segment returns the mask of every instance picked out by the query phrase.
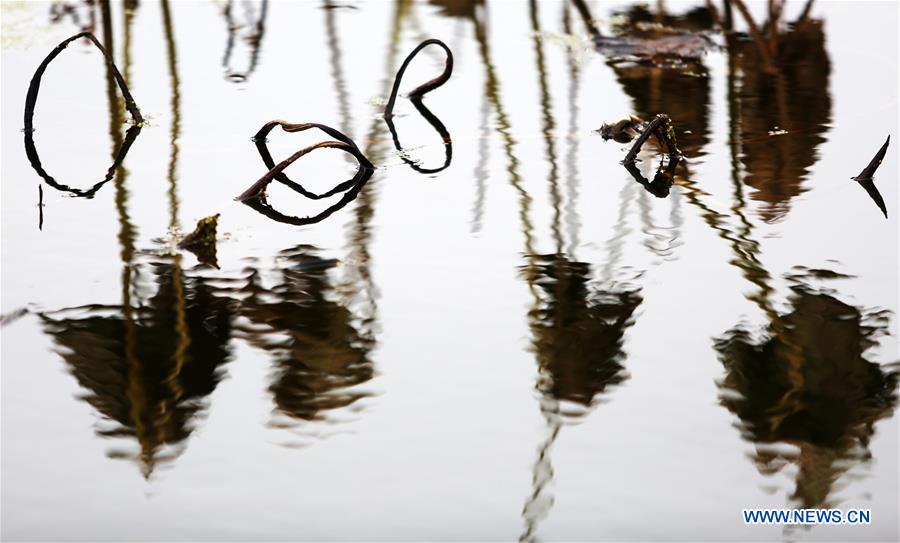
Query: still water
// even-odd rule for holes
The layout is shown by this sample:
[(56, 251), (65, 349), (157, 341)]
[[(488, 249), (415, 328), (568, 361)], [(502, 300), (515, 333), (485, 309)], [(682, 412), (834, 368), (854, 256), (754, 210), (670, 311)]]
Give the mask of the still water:
[[(787, 2), (779, 25), (766, 25), (766, 5), (750, 4), (762, 41), (749, 39), (741, 12), (730, 13), (738, 33), (719, 33), (729, 17), (719, 1), (714, 15), (704, 3), (410, 2), (322, 2), (2, 3), (2, 537), (9, 540), (411, 540), (898, 540), (898, 163), (895, 140), (875, 178), (888, 216), (854, 180), (889, 134), (898, 137), (897, 3)], [(232, 201), (268, 170), (250, 137), (272, 119), (324, 123), (352, 137), (376, 171), (348, 193), (312, 200), (275, 181), (263, 207)], [(646, 118), (668, 113), (685, 159), (671, 185), (650, 183), (661, 157), (649, 143), (630, 172), (620, 163), (629, 145), (604, 140), (592, 131), (629, 113)], [(455, 56), (452, 77), (420, 104), (400, 95), (391, 127), (381, 118), (398, 67), (418, 42), (443, 39)], [(87, 40), (74, 41), (45, 71), (34, 114), (36, 166), (25, 152), (21, 122), (29, 80), (56, 44), (82, 30), (93, 30), (113, 58), (146, 122), (132, 129), (121, 92), (98, 50)], [(645, 63), (591, 41), (592, 32), (637, 38), (701, 33), (699, 59)], [(742, 508), (870, 508), (868, 526), (745, 526)], [(314, 194), (323, 194), (358, 171), (352, 156), (318, 149), (284, 172)], [(198, 256), (175, 245), (201, 218), (219, 213), (217, 252)], [(445, 53), (431, 45), (412, 62), (400, 86), (402, 94), (441, 72)], [(326, 137), (314, 130), (289, 134), (276, 127), (267, 138), (274, 162)], [(323, 215), (325, 220), (299, 226), (272, 219)]]

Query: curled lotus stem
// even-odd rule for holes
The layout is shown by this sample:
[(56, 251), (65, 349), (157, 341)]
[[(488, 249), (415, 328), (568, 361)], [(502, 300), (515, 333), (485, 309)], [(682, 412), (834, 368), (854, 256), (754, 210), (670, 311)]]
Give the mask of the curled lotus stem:
[[(276, 167), (267, 145), (267, 136), (276, 126), (280, 126), (285, 132), (291, 133), (300, 132), (314, 128), (319, 129), (335, 140), (348, 146), (347, 152), (353, 155), (359, 163), (360, 168), (372, 170), (374, 166), (362, 153), (353, 140), (341, 132), (329, 126), (317, 123), (299, 123), (295, 124), (280, 120), (272, 120), (263, 125), (253, 138), (262, 159), (267, 168), (271, 170)], [(351, 179), (341, 183), (325, 193), (319, 194), (308, 191), (301, 185), (288, 178), (281, 169), (273, 178), (306, 197), (312, 199), (319, 199), (326, 198), (347, 190), (357, 184), (359, 177), (359, 173)]]
[(449, 79), (453, 69), (453, 56), (449, 47), (443, 41), (436, 39), (429, 39), (420, 43), (406, 58), (397, 72), (389, 99), (384, 111), (384, 118), (389, 118), (393, 116), (393, 111), (400, 84), (404, 73), (409, 64), (416, 55), (423, 49), (429, 45), (437, 45), (445, 51), (446, 55), (446, 59), (444, 69), (441, 74), (417, 87), (409, 93), (409, 97), (413, 98), (422, 96), (440, 87)]
[(122, 76), (106, 50), (91, 32), (80, 32), (63, 41), (49, 53), (39, 66), (31, 80), (26, 97), (24, 116), (25, 132), (33, 132), (33, 114), (42, 78), (46, 69), (53, 60), (72, 42), (82, 38), (88, 39), (100, 50), (122, 93), (125, 102), (125, 106), (132, 118), (134, 124), (141, 125), (144, 120)]
[(290, 165), (300, 158), (317, 149), (324, 148), (332, 148), (341, 150), (354, 156), (359, 164), (359, 169), (355, 177), (356, 183), (367, 173), (371, 173), (372, 165), (354, 144), (342, 141), (326, 140), (303, 148), (273, 167), (250, 187), (234, 200), (243, 201), (259, 197), (273, 180)]

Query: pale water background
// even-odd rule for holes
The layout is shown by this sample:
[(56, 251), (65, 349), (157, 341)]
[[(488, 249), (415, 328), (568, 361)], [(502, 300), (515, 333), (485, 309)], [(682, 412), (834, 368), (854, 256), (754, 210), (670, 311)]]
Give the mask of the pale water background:
[[(186, 1), (93, 9), (95, 32), (110, 48), (147, 123), (114, 177), (90, 198), (73, 198), (44, 184), (40, 230), (38, 177), (25, 156), (21, 128), (26, 89), (37, 65), (57, 43), (91, 22), (84, 6), (52, 23), (50, 3), (2, 3), (2, 378), (2, 536), (4, 540), (423, 540), (897, 540), (900, 480), (896, 388), (898, 285), (897, 3), (817, 2), (807, 34), (781, 37), (782, 47), (799, 51), (781, 66), (781, 87), (760, 82), (748, 40), (711, 50), (693, 70), (611, 64), (592, 48), (577, 11), (558, 2), (423, 3), (419, 2), (238, 2)], [(250, 138), (265, 121), (275, 119), (329, 124), (351, 135), (378, 168), (357, 199), (321, 223), (300, 228), (275, 222), (232, 200), (266, 171)], [(92, 45), (72, 43), (46, 70), (36, 108), (34, 136), (44, 169), (63, 184), (86, 189), (102, 179), (123, 136), (126, 115), (117, 89), (110, 104), (104, 63)], [(452, 136), (452, 163), (438, 174), (418, 174), (397, 153), (380, 114), (399, 62), (428, 36), (443, 39), (456, 55), (453, 77), (424, 100)], [(591, 133), (603, 123), (629, 113), (672, 115), (688, 162), (665, 200), (645, 192), (619, 163), (626, 148)], [(742, 508), (834, 507), (872, 509), (872, 525), (787, 530), (779, 526), (744, 526)], [(401, 98), (396, 109), (398, 134), (412, 159), (434, 168), (445, 161), (440, 136)], [(172, 249), (170, 230), (190, 231), (198, 219), (219, 211), (218, 270)], [(353, 173), (341, 154), (320, 150), (287, 170), (321, 192)], [(888, 220), (853, 180), (889, 134), (894, 140), (875, 180), (888, 206)], [(326, 207), (274, 184), (268, 202), (290, 214), (309, 215)], [(441, 70), (442, 52), (427, 48), (406, 73), (404, 92)], [(275, 160), (321, 138), (319, 134), (285, 134), (276, 129), (269, 138)], [(666, 16), (649, 5), (651, 19), (690, 27), (684, 14), (704, 3), (665, 2)], [(588, 4), (603, 31), (633, 4)], [(648, 146), (639, 167), (650, 177), (657, 159)], [(785, 20), (797, 19), (803, 2), (788, 2)]]

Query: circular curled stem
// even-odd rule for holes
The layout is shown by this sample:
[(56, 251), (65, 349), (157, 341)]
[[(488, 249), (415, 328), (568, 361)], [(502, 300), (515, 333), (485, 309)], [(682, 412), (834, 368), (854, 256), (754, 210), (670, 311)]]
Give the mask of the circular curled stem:
[[(58, 190), (69, 192), (76, 196), (90, 198), (107, 182), (113, 177), (115, 171), (124, 159), (140, 131), (144, 120), (123, 78), (109, 54), (91, 32), (81, 32), (64, 40), (49, 53), (37, 68), (30, 82), (26, 97), (24, 113), (24, 139), (26, 155), (30, 163), (40, 177), (50, 186)], [(116, 152), (114, 160), (103, 179), (87, 190), (73, 188), (58, 182), (44, 170), (36, 148), (33, 136), (34, 131), (33, 124), (34, 111), (43, 75), (51, 62), (71, 43), (81, 38), (85, 38), (98, 48), (105, 60), (109, 71), (113, 76), (123, 96), (126, 108), (132, 119), (133, 125), (126, 132), (125, 138)]]
[[(326, 125), (315, 123), (291, 123), (281, 120), (272, 120), (262, 126), (253, 138), (262, 159), (267, 168), (271, 170), (276, 167), (275, 163), (268, 148), (266, 139), (268, 135), (276, 126), (280, 126), (285, 132), (291, 133), (300, 132), (313, 128), (319, 129), (337, 141), (343, 143), (353, 149), (349, 151), (357, 160), (361, 168), (374, 169), (373, 165), (360, 151), (353, 140), (341, 132)], [(306, 197), (312, 199), (322, 199), (347, 190), (357, 183), (359, 174), (350, 179), (339, 184), (332, 189), (322, 194), (318, 194), (308, 191), (301, 185), (290, 179), (280, 170), (273, 178)]]
[(324, 148), (332, 148), (341, 150), (355, 157), (359, 165), (359, 169), (353, 181), (355, 185), (366, 173), (370, 173), (373, 169), (371, 164), (356, 146), (351, 142), (327, 140), (306, 147), (296, 152), (289, 157), (273, 167), (250, 187), (234, 200), (243, 201), (260, 196), (271, 182), (289, 166), (300, 158), (317, 149)]

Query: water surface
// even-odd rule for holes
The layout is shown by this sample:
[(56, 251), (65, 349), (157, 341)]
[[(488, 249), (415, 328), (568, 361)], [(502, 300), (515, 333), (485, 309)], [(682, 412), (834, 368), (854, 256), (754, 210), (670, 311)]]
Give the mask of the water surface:
[[(587, 4), (600, 32), (644, 37), (660, 26), (709, 34), (712, 45), (699, 62), (649, 65), (596, 52), (582, 11), (561, 2), (192, 2), (83, 4), (3, 3), (2, 110), (2, 536), (10, 540), (361, 540), (897, 540), (900, 447), (897, 415), (898, 207), (896, 141), (875, 177), (888, 218), (851, 177), (865, 166), (888, 134), (898, 137), (896, 3), (818, 2), (801, 24), (803, 2), (790, 2), (776, 33), (775, 73), (763, 73), (764, 57), (745, 33), (722, 35), (704, 3)], [(250, 136), (271, 119), (328, 124), (351, 136), (377, 169), (354, 196), (320, 222), (296, 227), (232, 200), (267, 171)], [(445, 41), (455, 54), (453, 77), (423, 100), (453, 145), (408, 98), (397, 99), (394, 136), (380, 115), (401, 61), (421, 40), (432, 37)], [(591, 132), (628, 113), (649, 117), (669, 113), (685, 158), (669, 188), (649, 184), (662, 157), (648, 144), (634, 172), (619, 164), (628, 148)], [(21, 122), (29, 80), (55, 44), (83, 29), (92, 29), (109, 50), (147, 122), (131, 131), (121, 95), (96, 48), (83, 40), (70, 45), (46, 70), (35, 109), (33, 137), (44, 179), (26, 155)], [(742, 508), (871, 508), (870, 526), (744, 526)], [(355, 162), (323, 149), (300, 160), (285, 173), (317, 194), (354, 175)], [(266, 201), (282, 216), (314, 217), (341, 202), (341, 195), (313, 201), (275, 182)], [(175, 248), (177, 237), (213, 213), (220, 213), (215, 261)], [(412, 62), (400, 90), (406, 92), (443, 69), (443, 52), (431, 46)], [(325, 136), (274, 130), (267, 141), (275, 162)], [(758, 23), (766, 20), (763, 4), (750, 6)]]

